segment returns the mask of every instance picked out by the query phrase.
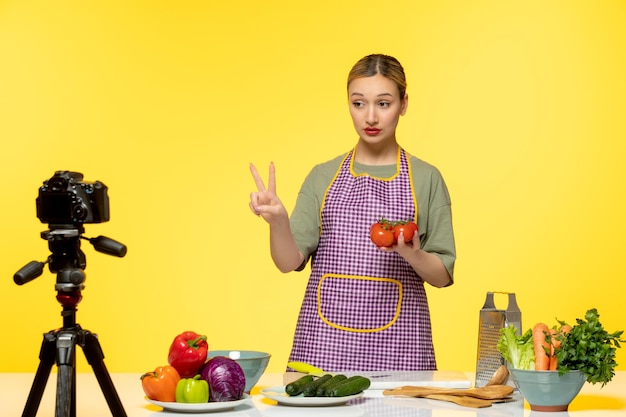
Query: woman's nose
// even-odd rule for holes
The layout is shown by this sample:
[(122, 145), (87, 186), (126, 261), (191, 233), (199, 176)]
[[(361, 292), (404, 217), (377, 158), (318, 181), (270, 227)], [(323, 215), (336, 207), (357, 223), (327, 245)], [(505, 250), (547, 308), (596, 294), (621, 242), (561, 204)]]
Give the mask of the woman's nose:
[(378, 121), (376, 110), (374, 107), (370, 107), (367, 111), (366, 118), (366, 123), (369, 125), (375, 125)]

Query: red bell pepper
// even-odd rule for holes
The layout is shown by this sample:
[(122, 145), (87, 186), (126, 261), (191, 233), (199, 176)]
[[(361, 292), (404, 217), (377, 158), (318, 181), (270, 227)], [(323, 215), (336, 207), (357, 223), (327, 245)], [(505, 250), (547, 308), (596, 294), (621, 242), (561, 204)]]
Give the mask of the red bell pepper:
[(191, 331), (186, 331), (177, 336), (172, 343), (169, 351), (168, 360), (169, 364), (177, 370), (182, 378), (189, 378), (195, 376), (207, 359), (208, 349), (207, 337)]

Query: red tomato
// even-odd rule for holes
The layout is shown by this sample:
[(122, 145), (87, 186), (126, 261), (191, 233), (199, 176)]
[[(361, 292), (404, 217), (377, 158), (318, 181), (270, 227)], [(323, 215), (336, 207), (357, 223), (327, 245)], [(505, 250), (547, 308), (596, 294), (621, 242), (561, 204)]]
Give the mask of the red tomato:
[(394, 240), (398, 241), (399, 236), (402, 232), (404, 239), (405, 243), (411, 242), (414, 236), (414, 234), (418, 232), (418, 227), (414, 222), (410, 221), (408, 222), (399, 222), (395, 224), (393, 229), (394, 231)]
[(372, 241), (376, 246), (381, 247), (391, 247), (395, 242), (393, 230), (393, 226), (389, 223), (383, 222), (377, 222), (372, 225), (370, 229), (370, 237)]

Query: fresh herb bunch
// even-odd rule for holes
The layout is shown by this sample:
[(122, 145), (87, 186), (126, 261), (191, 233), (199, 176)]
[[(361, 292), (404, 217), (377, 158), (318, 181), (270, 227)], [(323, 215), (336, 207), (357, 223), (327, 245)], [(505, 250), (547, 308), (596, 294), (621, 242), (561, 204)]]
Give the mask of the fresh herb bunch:
[[(605, 330), (599, 320), (599, 314), (595, 308), (587, 311), (584, 319), (576, 319), (577, 324), (573, 326), (569, 333), (559, 335), (558, 338), (561, 342), (561, 346), (556, 348), (554, 353), (558, 361), (558, 370), (560, 375), (572, 370), (578, 370), (585, 374), (589, 383), (601, 383), (602, 387), (611, 380), (615, 374), (614, 370), (617, 365), (615, 358), (616, 349), (620, 347), (620, 342), (626, 342), (620, 338), (624, 330), (609, 333)], [(558, 321), (562, 326), (568, 323)]]

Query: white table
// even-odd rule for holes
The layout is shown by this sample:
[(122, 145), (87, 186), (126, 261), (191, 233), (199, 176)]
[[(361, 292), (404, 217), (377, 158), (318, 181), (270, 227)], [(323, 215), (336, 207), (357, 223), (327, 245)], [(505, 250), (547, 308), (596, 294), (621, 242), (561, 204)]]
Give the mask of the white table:
[[(200, 415), (239, 417), (380, 417), (437, 417), (441, 416), (460, 417), (615, 417), (626, 417), (626, 371), (620, 371), (605, 388), (586, 383), (581, 392), (572, 403), (568, 412), (556, 413), (544, 413), (532, 412), (516, 391), (514, 401), (485, 408), (477, 409), (462, 407), (455, 404), (432, 400), (389, 397), (383, 397), (381, 391), (368, 390), (362, 398), (352, 401), (348, 405), (327, 407), (294, 407), (280, 406), (259, 394), (260, 388), (282, 385), (282, 374), (267, 373), (253, 390), (251, 400), (230, 411), (206, 413)], [(145, 401), (138, 374), (119, 373), (111, 376), (128, 417), (161, 417), (190, 415), (165, 412), (160, 408)], [(35, 374), (25, 373), (0, 373), (0, 416), (21, 416)], [(94, 375), (90, 373), (78, 373), (77, 378), (77, 417), (112, 416)], [(50, 377), (37, 416), (55, 417), (56, 375), (53, 371)], [(473, 374), (468, 373), (468, 378), (473, 381)]]

